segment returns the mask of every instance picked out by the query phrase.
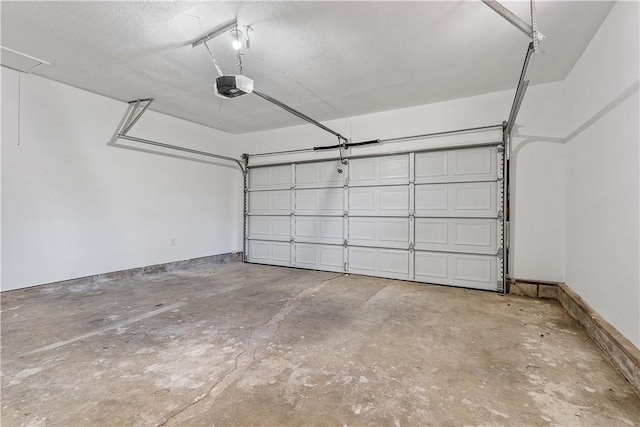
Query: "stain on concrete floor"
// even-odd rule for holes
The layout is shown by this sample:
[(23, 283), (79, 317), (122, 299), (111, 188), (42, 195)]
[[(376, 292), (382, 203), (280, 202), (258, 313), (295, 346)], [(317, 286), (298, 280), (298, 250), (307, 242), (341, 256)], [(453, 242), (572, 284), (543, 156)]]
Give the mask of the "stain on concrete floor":
[(599, 350), (555, 302), (391, 280), (237, 263), (232, 263), (89, 286), (45, 286), (3, 293), (1, 305), (1, 426), (139, 425), (266, 426), (297, 425), (338, 426), (495, 425), (640, 426), (640, 399)]

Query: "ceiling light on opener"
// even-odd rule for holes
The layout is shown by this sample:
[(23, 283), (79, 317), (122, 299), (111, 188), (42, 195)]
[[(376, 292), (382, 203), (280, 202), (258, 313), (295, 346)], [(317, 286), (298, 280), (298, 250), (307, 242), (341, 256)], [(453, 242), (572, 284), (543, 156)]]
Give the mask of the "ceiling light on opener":
[(237, 51), (239, 51), (242, 47), (242, 43), (240, 40), (242, 36), (242, 32), (237, 25), (233, 30), (231, 30), (234, 39), (232, 42), (232, 47)]

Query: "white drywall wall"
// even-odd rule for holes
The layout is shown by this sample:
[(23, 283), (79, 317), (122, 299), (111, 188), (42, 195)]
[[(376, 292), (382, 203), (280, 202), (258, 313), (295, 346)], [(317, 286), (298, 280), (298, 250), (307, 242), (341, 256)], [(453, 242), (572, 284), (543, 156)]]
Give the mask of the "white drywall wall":
[(638, 2), (617, 2), (613, 9), (565, 81), (568, 119), (572, 136), (568, 142), (567, 191), (567, 284), (581, 295), (593, 308), (636, 345), (640, 348), (640, 212), (639, 208), (640, 178), (640, 151), (638, 94), (640, 35)]
[(511, 180), (511, 204), (513, 208), (511, 215), (512, 228), (511, 247), (513, 270), (512, 278), (552, 281), (560, 282), (564, 280), (565, 260), (565, 247), (566, 191), (566, 147), (562, 142), (561, 137), (566, 134), (566, 124), (564, 118), (564, 82), (557, 82), (548, 84), (530, 87), (525, 96), (512, 137)]
[[(2, 67), (2, 290), (6, 290), (114, 271), (241, 250), (238, 236), (242, 234), (242, 174), (231, 165), (206, 163), (106, 146), (126, 109), (126, 104), (36, 76), (21, 74)], [(132, 135), (203, 150), (235, 155), (228, 134), (149, 111), (131, 131)], [(136, 145), (125, 141), (119, 142), (131, 146)]]
[[(512, 277), (557, 281), (564, 281), (565, 145), (548, 141), (565, 134), (563, 117), (563, 82), (530, 87), (518, 119), (519, 133), (526, 135), (514, 138), (514, 156), (512, 160), (512, 220)], [(332, 129), (356, 141), (398, 137), (495, 124), (499, 124), (508, 117), (515, 91), (505, 91), (479, 96), (350, 118), (326, 123)], [(236, 136), (240, 151), (251, 153), (284, 150), (336, 144), (338, 139), (310, 124), (294, 127)], [(352, 149), (352, 155), (389, 152), (453, 144), (466, 144), (480, 142), (501, 141), (501, 129), (493, 130)], [(337, 149), (327, 152), (281, 156), (257, 157), (250, 162), (256, 164), (294, 160), (315, 159), (337, 156)]]

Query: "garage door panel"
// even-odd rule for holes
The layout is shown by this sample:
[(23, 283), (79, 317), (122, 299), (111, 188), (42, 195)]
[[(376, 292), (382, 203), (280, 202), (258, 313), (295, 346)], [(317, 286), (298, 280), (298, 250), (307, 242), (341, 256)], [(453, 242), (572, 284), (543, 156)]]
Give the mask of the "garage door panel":
[(359, 247), (349, 247), (349, 255), (348, 268), (350, 273), (382, 277), (401, 279), (409, 279), (409, 250), (401, 250)]
[(449, 155), (452, 160), (453, 168), (452, 172), (454, 177), (481, 179), (489, 179), (497, 177), (497, 161), (496, 148), (492, 147), (473, 149), (466, 150), (452, 151)]
[(415, 191), (416, 215), (421, 213), (444, 216), (448, 214), (449, 208), (449, 195), (449, 186), (445, 184), (434, 186), (416, 186)]
[(409, 251), (399, 250), (379, 249), (380, 259), (380, 265), (379, 269), (382, 274), (396, 274), (401, 275), (402, 278), (408, 278), (409, 272)]
[(285, 165), (283, 166), (262, 167), (249, 169), (249, 189), (252, 190), (287, 189), (291, 188), (291, 165)]
[(260, 215), (289, 215), (291, 211), (291, 193), (288, 189), (283, 191), (257, 191), (248, 193), (249, 203), (249, 214)]
[(498, 213), (502, 206), (501, 182), (498, 177), (502, 161), (496, 146), (491, 146), (361, 158), (349, 160), (348, 165), (332, 160), (278, 166), (250, 168), (247, 197), (247, 261), (258, 263), (349, 273), (478, 289), (499, 290), (504, 268), (498, 254), (502, 245)]
[(344, 271), (344, 248), (340, 246), (325, 245), (319, 244), (295, 243), (295, 267), (308, 268), (329, 271)]
[(480, 218), (474, 219), (434, 218), (415, 218), (415, 248), (421, 250), (445, 251), (450, 252), (464, 252), (488, 254), (496, 254), (497, 248), (497, 220)]
[(382, 186), (380, 187), (363, 187), (349, 188), (349, 214), (357, 216), (396, 216), (409, 214), (409, 186)]
[(259, 240), (249, 240), (248, 245), (248, 253), (247, 260), (250, 262), (274, 265), (280, 265), (287, 266), (291, 265), (291, 244), (287, 242), (265, 241)]
[(250, 238), (254, 237), (259, 236), (263, 237), (271, 235), (270, 226), (270, 218), (274, 218), (265, 216), (263, 217), (258, 216), (256, 217), (249, 217), (249, 229), (248, 234)]
[(273, 242), (272, 247), (272, 256), (273, 260), (277, 263), (281, 263), (284, 265), (291, 265), (291, 244), (287, 242), (288, 243)]
[(479, 289), (498, 290), (497, 256), (430, 252), (415, 251), (415, 279), (429, 283), (449, 285)]
[(463, 182), (474, 181), (488, 181), (497, 179), (497, 171), (498, 157), (496, 147), (483, 147), (478, 148), (422, 153), (415, 154), (415, 183), (424, 183)]
[(492, 278), (492, 265), (494, 261), (494, 257), (481, 257), (469, 255), (456, 255), (453, 257), (451, 277), (455, 280), (459, 280), (486, 283), (490, 282)]
[(342, 245), (344, 238), (344, 221), (343, 217), (314, 217), (298, 216), (295, 220), (295, 239), (299, 242), (316, 243), (337, 244)]
[(497, 217), (497, 182), (493, 182), (452, 183), (444, 184), (417, 185), (415, 189), (415, 215), (420, 216), (457, 217)]
[(449, 242), (449, 234), (448, 219), (431, 219), (417, 218), (415, 224), (415, 246), (419, 249), (428, 249), (424, 246), (432, 245), (438, 248), (443, 248), (447, 246)]
[(462, 252), (468, 251), (472, 248), (476, 248), (479, 251), (490, 253), (495, 253), (497, 250), (497, 221), (492, 219), (462, 220), (450, 220), (450, 226), (452, 230), (452, 237), (454, 248)]
[(356, 159), (349, 160), (349, 186), (365, 186), (384, 185), (405, 184), (409, 183), (409, 155), (397, 155), (395, 156), (390, 156)]
[[(338, 161), (329, 161), (331, 162), (310, 163), (300, 164), (296, 166), (296, 188), (339, 187), (344, 186), (344, 172), (345, 166)], [(344, 170), (339, 174), (338, 169)]]
[(353, 188), (349, 190), (349, 210), (351, 214), (358, 211), (362, 212), (371, 213), (373, 214), (376, 208), (376, 197), (375, 190), (371, 188), (363, 188), (353, 189)]
[(449, 175), (448, 162), (448, 153), (444, 151), (437, 151), (439, 152), (425, 153), (419, 153), (415, 155), (415, 183), (430, 182), (439, 182), (446, 181)]
[(381, 212), (399, 211), (404, 214), (406, 211), (408, 214), (409, 196), (409, 189), (406, 187), (382, 187), (379, 191), (380, 196), (379, 203), (379, 208)]
[(492, 213), (495, 206), (495, 201), (496, 187), (495, 183), (479, 183), (475, 184), (463, 184), (455, 186), (452, 194), (454, 198), (452, 205), (452, 208), (457, 211), (491, 211)]
[(392, 218), (376, 217), (372, 218), (360, 217), (349, 218), (349, 225), (348, 240), (350, 245), (379, 247), (398, 248), (408, 249), (409, 243), (409, 218)]
[(274, 240), (280, 240), (289, 241), (291, 236), (291, 216), (249, 216), (248, 233), (248, 237), (253, 239)]
[(337, 215), (342, 216), (344, 213), (344, 192), (342, 188), (325, 188), (323, 189), (314, 189), (296, 190), (295, 195), (295, 211), (297, 215)]
[(434, 280), (438, 283), (441, 283), (448, 278), (448, 256), (444, 253), (438, 253), (416, 252), (415, 255), (415, 271), (416, 279), (420, 279), (426, 281), (430, 281)]

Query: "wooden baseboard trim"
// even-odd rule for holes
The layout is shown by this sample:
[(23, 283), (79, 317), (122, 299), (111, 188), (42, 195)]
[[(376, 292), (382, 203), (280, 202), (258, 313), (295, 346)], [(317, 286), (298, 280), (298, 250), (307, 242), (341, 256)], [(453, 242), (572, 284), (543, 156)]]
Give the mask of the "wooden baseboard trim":
[(560, 283), (545, 281), (536, 281), (521, 279), (514, 279), (509, 287), (509, 294), (530, 297), (536, 298), (551, 299), (557, 300), (557, 287)]
[(203, 257), (135, 268), (72, 279), (44, 284), (36, 285), (29, 287), (12, 290), (3, 291), (2, 293), (15, 292), (33, 288), (37, 286), (58, 285), (58, 286), (81, 285), (87, 285), (135, 278), (174, 271), (200, 267), (213, 264), (219, 264), (243, 260), (242, 252), (231, 252)]
[(607, 321), (603, 318), (576, 293), (567, 285), (563, 283), (518, 279), (514, 279), (510, 287), (510, 294), (528, 297), (552, 299), (558, 301), (565, 311), (580, 324), (587, 334), (605, 354), (616, 368), (631, 384), (640, 395), (640, 350)]

